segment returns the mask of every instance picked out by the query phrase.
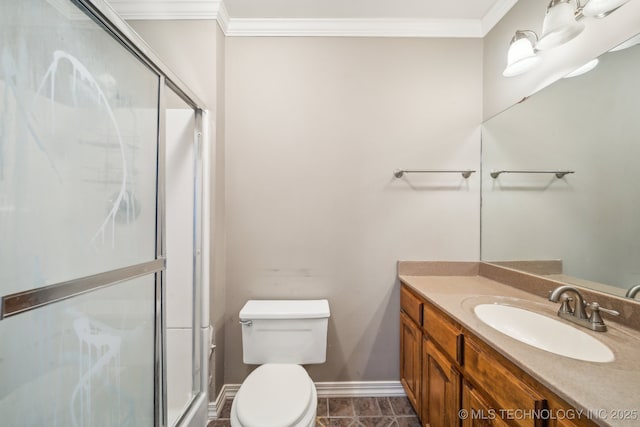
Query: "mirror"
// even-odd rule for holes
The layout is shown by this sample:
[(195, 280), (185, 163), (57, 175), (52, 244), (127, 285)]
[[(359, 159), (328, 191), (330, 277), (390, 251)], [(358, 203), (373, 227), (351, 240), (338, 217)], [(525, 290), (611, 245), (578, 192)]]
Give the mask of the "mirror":
[[(560, 80), (485, 122), (482, 133), (482, 160), (481, 259), (581, 286), (622, 296), (633, 286), (640, 284), (640, 84), (640, 37), (636, 36), (623, 48), (615, 48), (599, 57), (597, 66), (589, 72)], [(555, 172), (570, 172), (564, 175)]]

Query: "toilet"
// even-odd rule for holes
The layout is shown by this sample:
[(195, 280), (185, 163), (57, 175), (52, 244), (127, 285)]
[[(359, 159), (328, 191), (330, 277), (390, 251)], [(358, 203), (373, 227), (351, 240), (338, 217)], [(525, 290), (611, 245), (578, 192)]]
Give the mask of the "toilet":
[(242, 331), (243, 359), (244, 363), (261, 365), (250, 373), (240, 387), (233, 401), (231, 411), (231, 427), (314, 427), (317, 407), (317, 394), (315, 386), (305, 369), (300, 365), (325, 363), (326, 357), (327, 327), (330, 314), (328, 300), (249, 300), (240, 311), (240, 320)]

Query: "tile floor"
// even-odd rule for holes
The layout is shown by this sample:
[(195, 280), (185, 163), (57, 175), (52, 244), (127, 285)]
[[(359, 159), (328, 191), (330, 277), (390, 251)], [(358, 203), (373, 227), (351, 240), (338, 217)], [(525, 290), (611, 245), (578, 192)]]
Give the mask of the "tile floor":
[[(316, 427), (420, 427), (420, 423), (407, 398), (403, 397), (358, 397), (354, 398), (318, 398), (317, 420)], [(229, 415), (232, 401), (228, 400), (224, 404), (218, 419), (210, 422), (207, 427), (230, 427)]]

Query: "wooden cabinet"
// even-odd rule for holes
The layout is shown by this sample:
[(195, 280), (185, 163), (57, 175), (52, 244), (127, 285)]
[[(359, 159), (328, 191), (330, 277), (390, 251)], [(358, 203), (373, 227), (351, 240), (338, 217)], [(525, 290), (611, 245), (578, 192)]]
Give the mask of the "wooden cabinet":
[(554, 414), (571, 412), (572, 408), (557, 396), (469, 331), (462, 327), (453, 319), (403, 284), (401, 291), (401, 301), (400, 368), (401, 382), (424, 427), (596, 427), (594, 423), (587, 419), (576, 420), (555, 418)]
[(574, 413), (569, 413), (566, 417), (558, 418), (554, 418), (550, 420), (549, 427), (581, 427), (586, 426), (590, 427), (593, 425), (592, 421), (588, 420), (587, 416), (580, 416)]
[(445, 355), (456, 362), (458, 366), (462, 365), (463, 335), (461, 328), (433, 306), (427, 303), (423, 303), (423, 330), (442, 350)]
[(406, 392), (407, 396), (417, 413), (419, 413), (421, 374), (421, 345), (422, 335), (421, 330), (405, 313), (401, 313), (400, 356), (401, 354), (400, 374), (401, 382)]
[(413, 406), (416, 413), (420, 414), (421, 370), (421, 360), (422, 356), (421, 352), (422, 334), (422, 309), (423, 303), (418, 297), (403, 287), (401, 290), (401, 311), (400, 334), (400, 379), (409, 400)]
[(421, 418), (423, 425), (433, 427), (449, 427), (457, 425), (459, 421), (458, 413), (460, 406), (460, 375), (453, 362), (438, 349), (430, 339), (424, 337), (423, 344), (422, 367), (422, 407)]
[(556, 419), (558, 420), (553, 420), (555, 421), (551, 424), (555, 427), (575, 427), (578, 425), (573, 422), (567, 419)]
[(589, 427), (593, 426), (593, 422), (588, 417), (588, 413), (584, 411), (577, 411), (569, 405), (554, 396), (550, 396), (549, 401), (549, 407), (551, 416), (549, 422), (549, 427)]
[(404, 286), (401, 290), (401, 310), (421, 328), (423, 321), (423, 301), (417, 296), (411, 292)]
[(475, 338), (467, 337), (464, 342), (465, 370), (466, 377), (483, 389), (489, 391), (491, 399), (503, 414), (512, 414), (513, 424), (520, 426), (542, 426), (541, 415), (546, 414), (542, 411), (547, 408), (547, 401), (542, 395), (518, 378), (518, 373), (488, 347), (484, 347)]
[(465, 381), (462, 387), (462, 409), (459, 415), (462, 421), (462, 427), (507, 427), (508, 425), (505, 421), (500, 418), (498, 411), (491, 407), (477, 391), (469, 383)]

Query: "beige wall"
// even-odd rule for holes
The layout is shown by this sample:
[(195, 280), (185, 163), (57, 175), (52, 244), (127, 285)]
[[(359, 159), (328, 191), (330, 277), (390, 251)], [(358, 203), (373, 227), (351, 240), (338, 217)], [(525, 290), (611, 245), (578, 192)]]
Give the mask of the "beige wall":
[(640, 32), (640, 2), (630, 2), (604, 19), (587, 18), (582, 21), (587, 25), (585, 31), (575, 39), (564, 45), (549, 51), (543, 52), (543, 60), (536, 68), (521, 76), (506, 78), (501, 75), (506, 65), (506, 56), (509, 43), (516, 30), (530, 29), (540, 34), (542, 23), (548, 0), (520, 0), (484, 39), (483, 76), (483, 117), (487, 119), (536, 91), (621, 42)]
[(516, 29), (540, 29), (547, 0), (520, 1), (484, 40), (319, 38), (225, 38), (214, 21), (138, 21), (131, 24), (173, 69), (211, 108), (216, 139), (213, 207), (211, 319), (216, 328), (215, 341), (218, 347), (212, 367), (215, 376), (210, 395), (213, 400), (224, 383), (239, 383), (250, 369), (241, 363), (240, 329), (237, 325), (237, 312), (248, 298), (329, 298), (332, 310), (327, 364), (310, 367), (316, 381), (398, 380), (398, 298), (395, 265), (397, 259), (474, 260), (479, 257), (479, 188), (478, 173), (465, 182), (456, 175), (408, 175), (405, 181), (392, 179), (394, 168), (479, 168), (479, 123), (636, 32), (640, 25), (640, 3), (631, 2), (603, 21), (588, 20), (586, 33), (568, 44), (545, 54), (544, 64), (528, 74), (510, 79), (502, 78), (508, 42)]
[(215, 52), (216, 40), (222, 33), (219, 29), (216, 20), (133, 20), (127, 22), (151, 47), (165, 64), (199, 97), (205, 102), (210, 110), (215, 111), (217, 87), (214, 83), (216, 76), (216, 56)]
[(213, 192), (210, 209), (212, 214), (210, 228), (212, 236), (210, 251), (212, 255), (209, 274), (211, 282), (210, 295), (210, 321), (215, 331), (214, 341), (218, 348), (214, 355), (210, 364), (210, 374), (213, 374), (213, 381), (210, 387), (210, 395), (213, 400), (223, 385), (224, 365), (224, 324), (225, 276), (224, 185), (225, 170), (224, 165), (224, 60), (225, 38), (216, 21), (210, 20), (195, 21), (191, 20), (181, 21), (132, 21), (128, 22), (158, 54), (165, 64), (206, 103), (209, 110), (209, 126), (212, 131), (210, 157), (210, 163), (213, 167), (210, 185)]
[(391, 174), (395, 168), (479, 168), (482, 91), (482, 40), (474, 39), (280, 38), (226, 38), (226, 128), (227, 287), (226, 302), (225, 383), (240, 383), (251, 368), (243, 364), (238, 313), (245, 301), (252, 298), (328, 298), (332, 312), (329, 329), (327, 363), (309, 368), (315, 381), (399, 380), (399, 293), (395, 266), (396, 260), (477, 260), (479, 255), (479, 179), (476, 173), (466, 182), (460, 175), (410, 175), (398, 181)]

